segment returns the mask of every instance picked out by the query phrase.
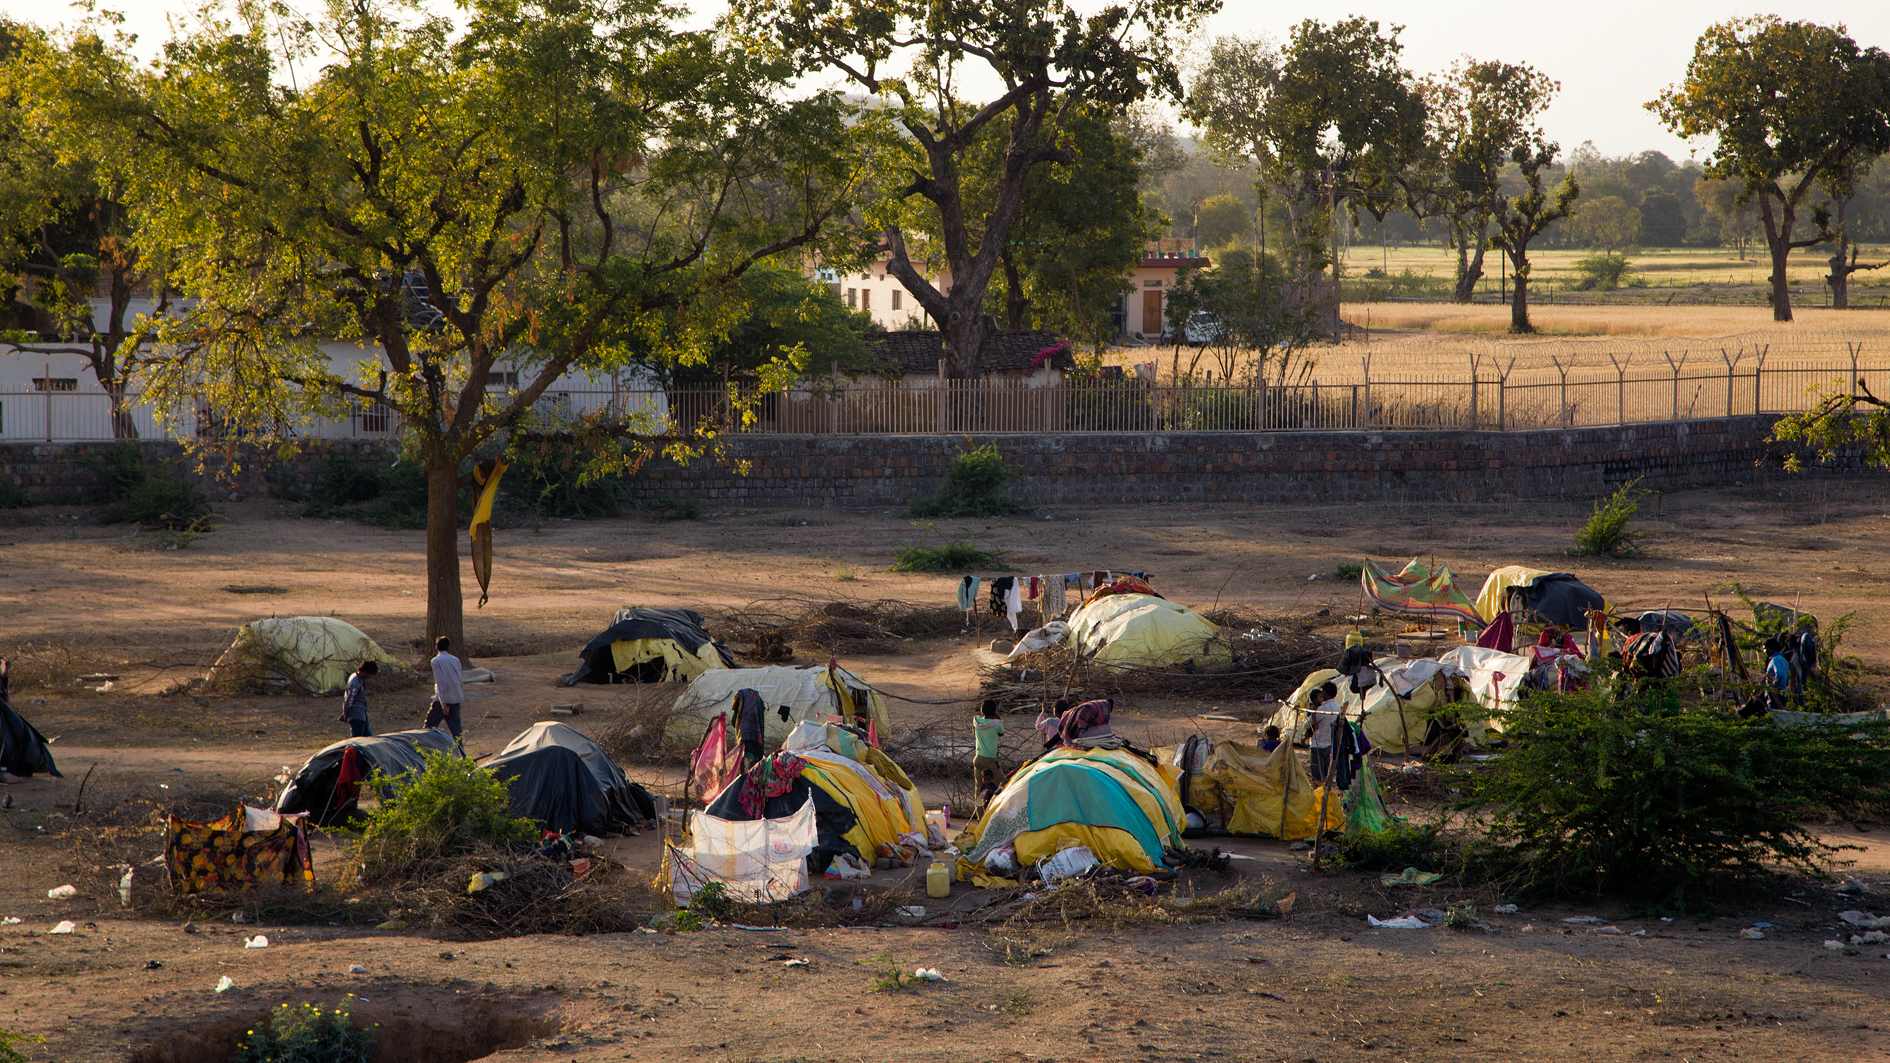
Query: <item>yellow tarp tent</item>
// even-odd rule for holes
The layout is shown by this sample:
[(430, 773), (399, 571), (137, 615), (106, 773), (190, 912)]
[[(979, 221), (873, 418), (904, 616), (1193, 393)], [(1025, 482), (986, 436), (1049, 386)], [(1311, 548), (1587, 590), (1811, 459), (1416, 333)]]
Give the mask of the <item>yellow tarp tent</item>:
[(982, 816), (957, 837), (956, 844), (966, 855), (957, 863), (961, 880), (987, 873), (986, 862), (993, 851), (1012, 844), (1019, 865), (1030, 867), (1072, 846), (1087, 846), (1101, 863), (1121, 869), (1148, 872), (1164, 865), (1165, 847), (1180, 845), (1185, 818), (1176, 789), (1177, 771), (1153, 764), (1134, 751), (1059, 747), (1018, 770), (992, 800)]
[[(1266, 835), (1288, 840), (1312, 838), (1319, 818), (1322, 795), (1314, 786), (1291, 746), (1283, 743), (1270, 753), (1254, 746), (1229, 741), (1218, 743), (1207, 757), (1201, 773), (1219, 790), (1219, 806), (1231, 806), (1226, 828), (1234, 834)], [(1334, 788), (1326, 805), (1326, 831), (1342, 831), (1346, 823), (1342, 794)]]
[(357, 628), (336, 618), (314, 616), (256, 620), (242, 626), (233, 642), (212, 667), (209, 678), (210, 686), (222, 688), (244, 685), (284, 685), (322, 696), (342, 693), (350, 674), (365, 660), (374, 659), (383, 669), (404, 670), (403, 666)]
[(1190, 608), (1147, 594), (1111, 594), (1080, 607), (1070, 618), (1071, 643), (1080, 655), (1103, 663), (1145, 667), (1162, 667), (1192, 662), (1198, 667), (1226, 666), (1233, 659), (1229, 646), (1218, 638), (1218, 628)]
[[(890, 723), (883, 700), (861, 678), (844, 668), (804, 667), (773, 666), (760, 668), (718, 669), (701, 673), (676, 697), (667, 731), (673, 740), (695, 742), (716, 715), (732, 708), (735, 692), (745, 688), (756, 690), (767, 710), (765, 735), (769, 748), (777, 747), (795, 726), (804, 721), (820, 722), (822, 716), (856, 716), (863, 726), (869, 713), (882, 736), (890, 733)], [(783, 721), (776, 710), (783, 705), (789, 708), (788, 718)]]

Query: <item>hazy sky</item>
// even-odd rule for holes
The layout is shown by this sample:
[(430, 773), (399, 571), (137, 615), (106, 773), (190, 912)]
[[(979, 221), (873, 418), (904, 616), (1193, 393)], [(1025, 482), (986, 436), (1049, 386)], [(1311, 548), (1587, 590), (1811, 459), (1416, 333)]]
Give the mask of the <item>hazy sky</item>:
[[(1283, 41), (1293, 24), (1310, 16), (1330, 21), (1354, 12), (1385, 24), (1402, 23), (1407, 67), (1420, 74), (1447, 68), (1458, 56), (1528, 62), (1561, 82), (1563, 89), (1546, 118), (1547, 132), (1567, 151), (1588, 139), (1609, 156), (1655, 148), (1679, 160), (1700, 149), (1668, 133), (1642, 105), (1682, 75), (1698, 34), (1714, 21), (1769, 11), (1791, 18), (1844, 23), (1860, 44), (1890, 48), (1890, 0), (1797, 0), (1788, 8), (1691, 0), (1596, 0), (1583, 4), (1555, 6), (1471, 3), (1460, 0), (1355, 1), (1334, 6), (1229, 0), (1199, 38), (1201, 45), (1219, 34), (1267, 34)], [(101, 0), (101, 6), (126, 11), (129, 26), (151, 43), (165, 37), (165, 12), (191, 10), (195, 3), (160, 0)], [(0, 11), (11, 18), (51, 25), (76, 18), (65, 0), (0, 0)], [(705, 14), (721, 7), (712, 0), (689, 0), (689, 6)], [(306, 1), (295, 6), (313, 10), (320, 4)]]

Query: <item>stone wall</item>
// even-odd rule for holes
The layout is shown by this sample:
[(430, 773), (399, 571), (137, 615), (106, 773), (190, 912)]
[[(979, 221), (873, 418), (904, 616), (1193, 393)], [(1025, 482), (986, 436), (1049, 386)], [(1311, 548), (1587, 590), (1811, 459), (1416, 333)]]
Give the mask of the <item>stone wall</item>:
[[(1638, 476), (1649, 489), (1668, 490), (1752, 480), (1778, 464), (1766, 441), (1774, 418), (1748, 417), (1599, 428), (1506, 433), (1465, 431), (1214, 434), (1085, 434), (972, 438), (972, 444), (994, 443), (1020, 476), (1012, 486), (1013, 497), (1034, 505), (1109, 503), (1431, 501), (1591, 498)], [(643, 506), (677, 494), (697, 499), (712, 507), (898, 507), (937, 490), (964, 436), (755, 436), (728, 440), (730, 459), (753, 465), (747, 477), (706, 459), (684, 467), (654, 461), (634, 480), (631, 494)], [(172, 442), (141, 442), (149, 462), (170, 464), (220, 497), (239, 493), (301, 498), (311, 488), (319, 462), (338, 452), (368, 463), (388, 459), (385, 441), (312, 440), (288, 462), (239, 447), (236, 475), (218, 476), (228, 463), (220, 452), (197, 463)], [(41, 501), (85, 501), (108, 444), (0, 444), (0, 474)], [(1857, 455), (1847, 455), (1836, 465), (1856, 468)]]

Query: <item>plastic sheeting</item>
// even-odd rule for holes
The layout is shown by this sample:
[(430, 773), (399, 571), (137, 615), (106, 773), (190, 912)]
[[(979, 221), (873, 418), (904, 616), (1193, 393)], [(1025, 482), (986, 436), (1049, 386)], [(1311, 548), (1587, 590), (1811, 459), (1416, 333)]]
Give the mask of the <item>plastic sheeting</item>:
[(14, 710), (7, 699), (0, 697), (0, 770), (23, 778), (41, 772), (57, 777), (62, 777), (56, 766), (46, 739), (32, 724)]
[(404, 670), (404, 666), (382, 650), (372, 639), (350, 624), (333, 617), (266, 618), (245, 624), (212, 668), (208, 679), (214, 688), (251, 683), (284, 683), (319, 696), (341, 694), (349, 677), (363, 661), (373, 659), (384, 669)]
[(1525, 622), (1550, 623), (1571, 631), (1587, 630), (1587, 610), (1607, 611), (1609, 607), (1604, 597), (1571, 574), (1531, 569), (1523, 566), (1508, 566), (1493, 571), (1486, 579), (1476, 601), (1477, 611), (1487, 622), (1504, 610), (1510, 588), (1519, 588)]
[(1451, 570), (1441, 564), (1434, 572), (1414, 558), (1395, 574), (1368, 560), (1363, 563), (1360, 577), (1363, 590), (1374, 603), (1390, 611), (1404, 614), (1459, 621), (1479, 626), (1485, 622), (1477, 607), (1457, 586)]
[(1470, 695), (1492, 715), (1494, 728), (1502, 714), (1514, 706), (1523, 683), (1532, 666), (1530, 658), (1475, 646), (1460, 646), (1441, 656), (1438, 660), (1461, 672)]
[(690, 680), (708, 670), (733, 669), (737, 665), (731, 653), (703, 630), (703, 617), (690, 609), (635, 609), (618, 611), (609, 627), (592, 639), (581, 652), (578, 669), (559, 681), (564, 685), (586, 682), (635, 681), (644, 677), (666, 681)]
[(1018, 770), (992, 800), (984, 813), (959, 836), (958, 845), (968, 853), (959, 863), (960, 879), (979, 872), (990, 852), (1014, 844), (1019, 862), (1032, 865), (1076, 844), (1087, 846), (1102, 863), (1121, 869), (1148, 872), (1165, 865), (1165, 847), (1180, 844), (1184, 814), (1176, 788), (1177, 771), (1157, 767), (1134, 751), (1059, 747)]
[(632, 829), (655, 818), (654, 802), (644, 788), (629, 781), (623, 771), (594, 741), (560, 722), (538, 722), (519, 735), (499, 753), (483, 762), (483, 766), (508, 786), (511, 814), (536, 820), (548, 829), (602, 834)]
[(1219, 629), (1190, 608), (1148, 594), (1112, 594), (1084, 605), (1070, 617), (1070, 636), (1078, 654), (1102, 663), (1154, 668), (1191, 663), (1199, 667), (1225, 666), (1233, 660), (1230, 647), (1218, 638)]
[[(837, 691), (826, 666), (797, 667), (777, 666), (709, 671), (698, 676), (676, 697), (668, 729), (673, 740), (694, 742), (717, 714), (730, 710), (736, 692), (745, 688), (756, 690), (764, 704), (765, 746), (776, 749), (795, 725), (806, 720), (818, 723), (823, 716), (862, 715), (870, 712), (882, 736), (891, 730), (883, 700), (857, 676), (843, 667), (833, 669), (833, 679), (838, 681)], [(776, 709), (784, 704), (789, 708), (788, 718), (783, 721)]]
[(425, 761), (422, 750), (456, 755), (459, 747), (449, 732), (441, 729), (420, 729), (367, 737), (349, 738), (326, 747), (314, 754), (292, 777), (278, 796), (274, 809), (282, 814), (309, 813), (314, 824), (324, 826), (344, 820), (355, 808), (355, 794), (335, 792), (344, 754), (352, 748), (364, 762), (364, 772), (379, 771), (392, 778), (411, 770), (424, 770)]
[(1232, 805), (1226, 828), (1234, 834), (1263, 835), (1289, 840), (1314, 837), (1323, 808), (1327, 831), (1341, 831), (1347, 826), (1343, 794), (1334, 788), (1329, 797), (1315, 787), (1290, 745), (1284, 743), (1270, 752), (1254, 746), (1229, 741), (1216, 744), (1207, 759), (1202, 772), (1222, 792), (1224, 805)]
[(701, 813), (691, 816), (691, 837), (686, 846), (671, 844), (666, 849), (665, 876), (676, 903), (686, 905), (696, 890), (709, 881), (722, 882), (729, 898), (747, 902), (767, 902), (787, 899), (809, 889), (806, 859), (816, 846), (815, 802), (807, 799), (794, 812), (782, 818), (736, 821)]

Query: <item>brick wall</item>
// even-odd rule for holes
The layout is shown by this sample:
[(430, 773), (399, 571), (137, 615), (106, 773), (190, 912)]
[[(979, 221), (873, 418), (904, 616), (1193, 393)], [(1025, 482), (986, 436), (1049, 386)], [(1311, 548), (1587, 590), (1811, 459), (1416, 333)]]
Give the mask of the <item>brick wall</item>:
[[(1456, 431), (1241, 434), (1110, 434), (973, 438), (995, 444), (1019, 476), (1012, 495), (1031, 504), (1241, 501), (1271, 503), (1393, 500), (1471, 502), (1520, 498), (1590, 498), (1638, 476), (1648, 488), (1667, 490), (1754, 480), (1768, 451), (1769, 416), (1615, 427), (1509, 433)], [(747, 477), (707, 460), (682, 467), (655, 461), (633, 482), (632, 496), (645, 505), (678, 493), (717, 507), (896, 507), (937, 490), (964, 437), (776, 436), (730, 439), (730, 458), (753, 463)], [(311, 488), (319, 462), (338, 452), (365, 462), (387, 460), (385, 441), (309, 441), (298, 457), (284, 461), (239, 447), (237, 475), (219, 479), (223, 455), (209, 455), (201, 469), (172, 442), (141, 443), (149, 462), (173, 462), (218, 497), (237, 493), (299, 498)], [(0, 473), (40, 500), (84, 502), (107, 444), (0, 444)], [(1856, 467), (1855, 454), (1838, 463)]]

